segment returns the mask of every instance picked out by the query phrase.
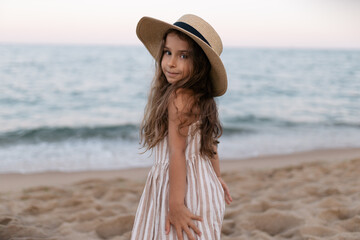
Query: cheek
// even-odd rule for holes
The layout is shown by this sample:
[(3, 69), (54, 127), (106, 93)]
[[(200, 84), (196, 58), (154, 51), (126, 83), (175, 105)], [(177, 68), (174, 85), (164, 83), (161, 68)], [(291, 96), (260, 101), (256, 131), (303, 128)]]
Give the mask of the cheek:
[(165, 61), (164, 58), (163, 58), (160, 63), (160, 66), (163, 71), (165, 65)]
[(186, 66), (187, 70), (187, 74), (190, 74), (193, 70), (193, 66), (190, 64), (189, 64)]

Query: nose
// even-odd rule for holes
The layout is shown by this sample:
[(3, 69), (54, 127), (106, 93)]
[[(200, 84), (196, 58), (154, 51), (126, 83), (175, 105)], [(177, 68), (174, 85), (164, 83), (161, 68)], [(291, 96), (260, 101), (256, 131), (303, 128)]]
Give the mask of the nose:
[(171, 67), (175, 67), (176, 65), (176, 59), (173, 55), (169, 57), (171, 58), (168, 59), (168, 66)]

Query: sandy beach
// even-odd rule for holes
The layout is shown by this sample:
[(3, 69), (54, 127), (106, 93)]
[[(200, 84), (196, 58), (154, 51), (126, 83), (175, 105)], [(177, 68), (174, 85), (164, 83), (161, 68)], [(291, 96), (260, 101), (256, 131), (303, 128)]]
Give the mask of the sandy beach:
[[(222, 174), (229, 186), (234, 202), (227, 206), (222, 232), (222, 239), (226, 240), (265, 239), (309, 239), (313, 240), (324, 239), (336, 240), (341, 239), (360, 240), (360, 149), (329, 149), (283, 155), (265, 156), (247, 159), (221, 161)], [(135, 213), (149, 168), (125, 170), (65, 173), (53, 172), (30, 174), (0, 174), (0, 240), (31, 239), (77, 239), (103, 239), (120, 240), (129, 239)]]

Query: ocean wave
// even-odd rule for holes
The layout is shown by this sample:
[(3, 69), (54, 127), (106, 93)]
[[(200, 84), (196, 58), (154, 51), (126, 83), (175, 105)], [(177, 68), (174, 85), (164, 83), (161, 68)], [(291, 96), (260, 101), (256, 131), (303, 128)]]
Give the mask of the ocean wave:
[(300, 127), (304, 126), (309, 127), (313, 126), (315, 127), (319, 126), (332, 127), (345, 127), (360, 128), (360, 121), (348, 121), (334, 120), (332, 121), (327, 119), (326, 121), (316, 120), (300, 121), (302, 120), (289, 120), (278, 118), (264, 117), (253, 115), (246, 115), (242, 116), (238, 116), (230, 117), (224, 119), (224, 125), (226, 125), (225, 129), (229, 130), (233, 127), (235, 131), (248, 133), (255, 132), (248, 128), (239, 128), (236, 126), (252, 126), (255, 130), (257, 126), (272, 126), (289, 128), (296, 127)]
[[(100, 126), (61, 127), (42, 127), (30, 129), (21, 129), (0, 133), (0, 146), (14, 145), (19, 144), (36, 144), (46, 142), (61, 142), (71, 140), (84, 140), (95, 139), (106, 140), (119, 139), (124, 141), (133, 142), (139, 141), (139, 125), (135, 124), (122, 124), (124, 125)], [(268, 127), (284, 128), (282, 130), (298, 127), (314, 128), (323, 127), (360, 128), (360, 124), (358, 123), (339, 122), (339, 121), (331, 123), (327, 122), (315, 122), (311, 123), (307, 122), (300, 122), (282, 121), (278, 119), (265, 118), (253, 116), (246, 116), (242, 117), (238, 117), (225, 120), (223, 126), (223, 136), (246, 135), (260, 134)]]
[[(46, 142), (61, 142), (71, 140), (84, 140), (95, 139), (106, 140), (119, 139), (132, 142), (139, 141), (139, 126), (135, 124), (123, 124), (125, 125), (103, 126), (99, 126), (87, 127), (83, 126), (79, 127), (44, 127), (29, 129), (21, 129), (0, 133), (0, 146), (19, 144), (36, 144)], [(223, 135), (226, 136), (237, 134), (238, 135), (255, 133), (253, 129), (239, 126), (230, 125), (223, 127)]]
[(75, 127), (43, 127), (31, 129), (21, 129), (13, 131), (8, 132), (0, 133), (0, 145), (10, 145), (23, 143), (28, 144), (34, 144), (44, 142), (58, 142), (70, 140), (99, 138), (102, 139), (122, 139), (130, 141), (136, 141), (138, 138), (138, 126), (131, 124), (125, 124), (123, 125), (113, 126)]

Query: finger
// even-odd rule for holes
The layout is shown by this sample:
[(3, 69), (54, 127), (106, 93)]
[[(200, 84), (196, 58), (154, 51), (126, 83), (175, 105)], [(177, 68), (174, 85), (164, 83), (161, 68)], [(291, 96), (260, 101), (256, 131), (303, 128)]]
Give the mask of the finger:
[(226, 185), (224, 186), (225, 194), (226, 195), (228, 199), (230, 199), (231, 202), (232, 200), (229, 189)]
[(168, 218), (166, 218), (165, 227), (165, 234), (168, 235), (170, 231), (170, 222)]
[(228, 204), (232, 202), (232, 198), (231, 198), (230, 194), (225, 194), (225, 199)]
[(230, 201), (232, 202), (233, 200), (229, 192), (228, 196)]
[(194, 213), (191, 217), (191, 219), (195, 220), (202, 221), (202, 217), (198, 215), (194, 215)]
[(187, 236), (188, 236), (189, 240), (196, 240), (194, 235), (191, 233), (190, 229), (186, 226), (185, 228), (184, 226), (184, 231)]
[(229, 193), (229, 189), (227, 185), (225, 184), (224, 183), (223, 187), (226, 193)]
[(178, 240), (183, 240), (182, 231), (183, 230), (179, 227), (177, 227), (176, 230)]
[(201, 232), (197, 226), (193, 223), (190, 223), (189, 225), (197, 235), (201, 236), (202, 233)]
[(230, 200), (226, 195), (225, 200), (228, 205), (232, 202)]
[(229, 191), (226, 191), (226, 195), (231, 202), (232, 200), (232, 198)]

